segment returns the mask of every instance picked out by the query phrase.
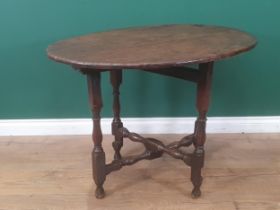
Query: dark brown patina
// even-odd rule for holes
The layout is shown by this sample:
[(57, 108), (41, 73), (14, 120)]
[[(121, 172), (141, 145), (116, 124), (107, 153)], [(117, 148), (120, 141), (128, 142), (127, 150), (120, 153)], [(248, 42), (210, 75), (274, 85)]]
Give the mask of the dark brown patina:
[[(167, 25), (152, 27), (132, 28), (91, 34), (59, 42), (48, 48), (48, 56), (52, 59), (72, 66), (87, 75), (89, 100), (93, 116), (93, 132), (92, 137), (94, 144), (92, 155), (93, 178), (96, 184), (96, 198), (102, 198), (106, 195), (103, 187), (107, 174), (120, 169), (124, 166), (131, 165), (141, 160), (152, 160), (166, 154), (181, 160), (187, 165), (191, 167), (191, 180), (193, 184), (192, 196), (197, 199), (201, 194), (200, 188), (202, 181), (201, 170), (204, 164), (204, 145), (206, 138), (206, 117), (210, 101), (212, 77), (214, 62), (252, 49), (256, 44), (255, 38), (239, 30), (222, 27), (195, 25)], [(194, 82), (197, 88), (196, 103), (198, 114), (193, 134), (184, 137), (178, 141), (165, 145), (161, 141), (151, 138), (146, 138), (138, 134), (130, 132), (124, 127), (120, 117), (120, 108), (119, 89), (122, 82), (122, 73), (125, 68), (136, 68), (150, 73), (154, 73)], [(101, 73), (105, 71), (110, 71), (110, 79), (113, 90), (113, 109), (114, 117), (112, 123), (112, 133), (115, 137), (113, 144), (115, 152), (114, 160), (106, 165), (105, 156), (102, 146), (102, 133), (100, 124), (102, 104), (101, 83)], [(137, 155), (125, 157), (121, 154), (124, 139), (129, 139), (134, 142), (142, 143), (145, 148), (144, 152)], [(179, 149), (182, 147), (188, 147), (194, 145), (194, 151), (190, 154)], [(198, 64), (198, 68), (192, 68), (185, 66), (189, 64)]]
[(235, 55), (253, 48), (256, 44), (255, 38), (241, 31), (224, 27), (195, 25), (165, 25), (163, 26), (151, 27), (131, 28), (105, 32), (96, 33), (67, 40), (58, 42), (48, 48), (48, 54), (51, 59), (61, 62), (79, 67), (88, 67), (96, 69), (104, 69), (108, 70), (112, 69), (135, 68), (158, 68), (180, 66), (192, 63), (204, 63), (218, 60)]

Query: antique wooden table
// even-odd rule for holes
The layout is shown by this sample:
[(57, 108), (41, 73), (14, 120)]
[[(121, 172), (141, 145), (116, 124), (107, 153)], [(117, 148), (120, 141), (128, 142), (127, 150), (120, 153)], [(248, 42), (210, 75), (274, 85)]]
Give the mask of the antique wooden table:
[[(161, 157), (165, 153), (177, 159), (181, 159), (187, 165), (191, 167), (191, 180), (194, 186), (191, 195), (195, 198), (201, 195), (200, 187), (202, 183), (201, 169), (204, 163), (204, 145), (206, 137), (206, 116), (209, 104), (213, 65), (215, 61), (230, 57), (252, 49), (256, 44), (255, 38), (248, 34), (238, 30), (224, 27), (196, 25), (162, 25), (164, 26), (130, 28), (92, 34), (58, 42), (46, 49), (50, 59), (70, 65), (87, 76), (89, 100), (93, 116), (93, 132), (92, 136), (94, 144), (92, 155), (93, 178), (96, 184), (96, 198), (103, 198), (105, 194), (103, 187), (106, 175), (127, 165), (131, 165), (141, 160), (150, 160)], [(145, 138), (124, 128), (120, 118), (120, 111), (119, 88), (122, 82), (122, 73), (123, 69), (137, 69), (149, 72), (174, 77), (193, 82), (197, 85), (196, 107), (198, 111), (198, 117), (195, 123), (194, 133), (165, 146), (161, 141), (151, 138)], [(109, 71), (113, 92), (113, 107), (114, 117), (112, 123), (112, 133), (115, 137), (113, 147), (115, 151), (114, 160), (108, 165), (105, 161), (105, 154), (102, 148), (102, 133), (100, 123), (100, 113), (102, 106), (102, 100), (100, 83), (101, 73)], [(123, 157), (120, 152), (123, 142), (123, 138), (127, 138), (133, 141), (142, 143), (145, 147), (144, 153), (130, 157)], [(185, 147), (194, 145), (194, 151), (190, 154), (181, 151), (179, 147)], [(188, 64), (198, 64), (198, 68), (187, 67)]]

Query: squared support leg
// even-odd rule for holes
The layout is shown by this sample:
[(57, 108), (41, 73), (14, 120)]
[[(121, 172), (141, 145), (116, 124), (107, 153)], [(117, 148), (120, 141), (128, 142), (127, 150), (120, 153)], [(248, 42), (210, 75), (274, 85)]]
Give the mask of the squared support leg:
[(198, 112), (198, 116), (195, 124), (194, 139), (194, 143), (195, 149), (192, 156), (191, 165), (191, 180), (194, 187), (192, 191), (192, 197), (195, 198), (200, 197), (201, 193), (200, 187), (202, 183), (203, 178), (201, 174), (201, 170), (203, 166), (204, 162), (204, 145), (206, 138), (206, 117), (210, 101), (211, 86), (213, 69), (213, 62), (208, 63), (199, 64), (199, 78), (197, 84), (197, 92), (196, 107)]
[(92, 113), (93, 125), (93, 129), (92, 138), (94, 143), (94, 147), (92, 153), (92, 162), (93, 178), (96, 185), (96, 189), (95, 194), (96, 198), (104, 198), (105, 194), (103, 187), (104, 182), (106, 177), (105, 164), (105, 154), (102, 147), (102, 133), (100, 123), (100, 114), (102, 107), (101, 85), (100, 83), (101, 77), (101, 73), (96, 71), (96, 72), (93, 71), (87, 74), (89, 102)]

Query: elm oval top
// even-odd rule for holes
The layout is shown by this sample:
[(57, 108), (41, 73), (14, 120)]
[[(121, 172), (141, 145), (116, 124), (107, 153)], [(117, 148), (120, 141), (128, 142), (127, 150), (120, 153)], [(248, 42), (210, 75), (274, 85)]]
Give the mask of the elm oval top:
[(113, 69), (136, 68), (145, 69), (152, 69), (182, 66), (188, 64), (209, 62), (224, 59), (252, 49), (257, 43), (255, 38), (247, 33), (234, 29), (216, 26), (196, 25), (161, 25), (163, 26), (143, 27), (136, 27), (95, 33), (66, 40), (60, 41), (48, 47), (47, 52), (49, 57), (53, 60), (71, 65), (78, 68), (104, 69), (108, 70)]

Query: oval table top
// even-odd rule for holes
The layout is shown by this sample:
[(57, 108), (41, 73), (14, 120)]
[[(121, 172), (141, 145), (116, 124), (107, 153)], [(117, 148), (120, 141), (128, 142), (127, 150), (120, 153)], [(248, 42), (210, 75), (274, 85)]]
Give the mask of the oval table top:
[(216, 26), (196, 25), (161, 25), (163, 26), (143, 27), (138, 27), (101, 32), (91, 34), (66, 40), (60, 41), (48, 47), (47, 51), (49, 58), (64, 63), (72, 65), (78, 68), (104, 69), (108, 70), (113, 69), (136, 68), (145, 69), (152, 69), (182, 66), (187, 64), (211, 62), (233, 56), (251, 49), (257, 44), (256, 39), (252, 36), (244, 32), (234, 29)]

